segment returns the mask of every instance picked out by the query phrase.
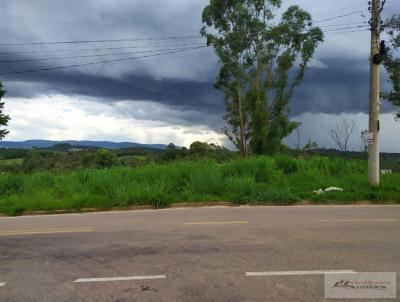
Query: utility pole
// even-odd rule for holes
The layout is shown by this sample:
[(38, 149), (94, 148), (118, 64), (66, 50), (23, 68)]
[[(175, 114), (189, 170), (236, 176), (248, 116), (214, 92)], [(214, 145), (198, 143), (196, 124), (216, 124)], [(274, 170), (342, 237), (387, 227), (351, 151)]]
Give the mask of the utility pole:
[(382, 62), (382, 56), (380, 50), (381, 15), (381, 0), (371, 0), (370, 5), (371, 3), (371, 41), (370, 84), (369, 107), (369, 144), (368, 151), (369, 155), (368, 164), (368, 177), (370, 185), (375, 186), (379, 186), (380, 182), (380, 164), (379, 135), (380, 127), (379, 118), (380, 96), (380, 80), (379, 67)]

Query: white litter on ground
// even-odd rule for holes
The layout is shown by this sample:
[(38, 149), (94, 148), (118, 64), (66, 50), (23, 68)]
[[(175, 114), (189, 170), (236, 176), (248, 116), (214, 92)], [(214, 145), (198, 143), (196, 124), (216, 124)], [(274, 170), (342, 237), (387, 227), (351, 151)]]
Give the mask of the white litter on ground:
[(343, 192), (344, 190), (343, 188), (333, 187), (329, 187), (325, 189), (321, 189), (313, 191), (313, 193), (314, 193), (318, 195), (324, 194), (325, 193), (337, 191), (338, 192)]

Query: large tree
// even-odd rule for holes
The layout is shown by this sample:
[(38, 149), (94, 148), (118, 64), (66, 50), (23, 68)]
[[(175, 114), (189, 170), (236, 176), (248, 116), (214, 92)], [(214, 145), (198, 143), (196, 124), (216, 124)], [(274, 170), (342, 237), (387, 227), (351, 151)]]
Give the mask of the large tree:
[(219, 75), (215, 86), (224, 92), (227, 112), (225, 118), (229, 126), (226, 132), (229, 137), (237, 147), (243, 157), (250, 151), (256, 154), (277, 152), (282, 146), (281, 140), (288, 135), (299, 125), (289, 120), (289, 102), (293, 95), (294, 88), (301, 83), (306, 69), (318, 45), (323, 39), (322, 31), (317, 27), (313, 27), (311, 15), (297, 6), (291, 6), (277, 19), (277, 11), (281, 5), (281, 0), (210, 0), (210, 4), (203, 10), (203, 21), (205, 25), (200, 32), (207, 38), (208, 45), (213, 46), (221, 64)]
[(4, 104), (1, 100), (5, 93), (5, 92), (3, 89), (2, 83), (0, 81), (0, 140), (5, 137), (8, 133), (8, 132), (4, 127), (8, 125), (8, 120), (9, 122), (10, 118), (9, 116), (4, 114), (3, 112)]
[[(388, 72), (391, 84), (392, 84), (392, 89), (389, 93), (385, 93), (384, 97), (395, 105), (400, 107), (400, 15), (395, 15), (385, 22), (385, 26), (386, 32), (389, 37), (389, 45), (390, 49), (384, 61), (385, 68)], [(396, 115), (400, 118), (400, 112)]]

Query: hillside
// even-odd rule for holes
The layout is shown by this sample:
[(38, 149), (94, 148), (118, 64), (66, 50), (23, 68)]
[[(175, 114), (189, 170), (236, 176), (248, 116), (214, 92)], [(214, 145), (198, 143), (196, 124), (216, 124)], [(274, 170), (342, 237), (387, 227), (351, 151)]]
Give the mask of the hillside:
[(48, 148), (54, 145), (59, 144), (69, 144), (75, 146), (82, 146), (102, 148), (113, 149), (129, 148), (140, 147), (156, 149), (165, 149), (167, 145), (159, 144), (142, 144), (131, 142), (117, 142), (105, 141), (71, 140), (58, 141), (46, 140), (28, 140), (19, 142), (13, 141), (0, 141), (0, 148), (16, 148), (20, 149), (39, 148)]

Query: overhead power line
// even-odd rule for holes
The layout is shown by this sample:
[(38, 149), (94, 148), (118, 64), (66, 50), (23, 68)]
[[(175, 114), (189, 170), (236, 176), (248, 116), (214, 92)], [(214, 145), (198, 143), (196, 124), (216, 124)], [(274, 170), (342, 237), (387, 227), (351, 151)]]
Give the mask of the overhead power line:
[(361, 22), (346, 23), (336, 24), (332, 24), (322, 25), (320, 26), (321, 28), (330, 27), (347, 26), (353, 25), (357, 25), (368, 24), (368, 22), (364, 21), (363, 22), (359, 21)]
[(82, 48), (66, 49), (62, 49), (40, 50), (18, 51), (8, 51), (0, 52), (0, 55), (22, 54), (46, 53), (55, 53), (60, 52), (58, 53), (67, 52), (73, 52), (94, 51), (116, 50), (127, 49), (149, 48), (162, 47), (189, 47), (193, 45), (191, 44), (170, 44), (164, 45), (158, 44), (160, 45), (147, 45), (129, 46), (115, 47), (93, 48)]
[(333, 32), (346, 30), (353, 29), (365, 29), (365, 30), (369, 28), (371, 28), (367, 25), (361, 25), (359, 26), (344, 27), (340, 28), (326, 30), (323, 32)]
[(136, 57), (124, 58), (108, 60), (78, 64), (67, 65), (61, 66), (42, 68), (35, 69), (29, 70), (18, 71), (6, 73), (0, 73), (0, 76), (6, 76), (20, 74), (29, 73), (33, 73), (43, 71), (47, 71), (64, 69), (78, 67), (86, 66), (103, 64), (107, 63), (116, 62), (130, 61), (160, 56), (165, 55), (178, 53), (205, 48), (208, 46), (199, 46), (201, 47), (196, 47), (178, 50), (172, 51), (168, 51), (160, 53), (142, 56)]
[(183, 36), (161, 37), (146, 38), (124, 39), (114, 39), (96, 40), (64, 41), (42, 42), (36, 42), (14, 43), (0, 43), (0, 46), (13, 46), (36, 45), (45, 45), (66, 44), (76, 44), (95, 43), (118, 42), (128, 42), (149, 41), (153, 41), (160, 40), (158, 41), (171, 40), (176, 40), (191, 39), (202, 38), (201, 36), (197, 35), (189, 35), (187, 36)]
[(363, 11), (359, 10), (357, 11), (356, 11), (349, 13), (333, 17), (325, 19), (315, 21), (314, 24), (316, 24), (324, 22), (338, 19), (353, 15), (358, 14), (362, 14), (362, 12)]
[[(340, 9), (335, 10), (331, 10), (324, 12), (315, 14), (314, 17), (317, 17), (326, 15), (330, 15), (332, 14), (341, 12), (346, 11), (357, 8), (360, 8), (360, 6), (367, 4), (367, 0), (360, 0), (358, 4), (350, 6), (347, 7), (347, 6)], [(353, 3), (357, 1), (352, 0), (352, 4)]]
[(326, 33), (329, 35), (342, 34), (352, 33), (359, 32), (365, 32), (369, 31), (369, 28), (365, 29), (352, 30), (340, 31), (330, 32)]
[[(0, 63), (12, 63), (31, 62), (39, 61), (60, 60), (71, 59), (84, 58), (99, 57), (108, 56), (125, 55), (129, 55), (139, 53), (152, 53), (169, 50), (173, 51), (176, 50), (180, 50), (187, 49), (187, 47), (183, 48), (167, 49), (145, 50), (143, 51), (125, 52), (116, 53), (88, 55), (71, 56), (59, 57), (37, 58), (24, 59), (10, 60), (0, 60)], [(196, 47), (202, 45), (193, 45), (190, 47)]]

